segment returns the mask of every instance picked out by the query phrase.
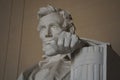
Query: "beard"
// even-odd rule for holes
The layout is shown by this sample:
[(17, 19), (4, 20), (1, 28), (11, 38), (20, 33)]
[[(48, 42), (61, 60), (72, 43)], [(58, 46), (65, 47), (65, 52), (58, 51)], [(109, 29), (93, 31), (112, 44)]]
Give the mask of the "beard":
[(52, 56), (57, 54), (57, 51), (58, 49), (56, 40), (53, 40), (49, 41), (43, 42), (43, 50), (44, 54), (48, 56)]

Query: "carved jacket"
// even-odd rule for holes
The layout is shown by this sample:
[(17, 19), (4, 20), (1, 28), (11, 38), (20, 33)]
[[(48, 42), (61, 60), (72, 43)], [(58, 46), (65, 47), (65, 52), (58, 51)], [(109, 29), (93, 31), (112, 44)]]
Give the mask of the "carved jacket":
[(67, 56), (66, 55), (62, 56), (58, 55), (51, 58), (48, 58), (44, 60), (39, 62), (39, 63), (35, 65), (31, 68), (25, 71), (19, 76), (18, 80), (70, 80), (70, 69), (71, 61), (66, 60), (63, 58)]

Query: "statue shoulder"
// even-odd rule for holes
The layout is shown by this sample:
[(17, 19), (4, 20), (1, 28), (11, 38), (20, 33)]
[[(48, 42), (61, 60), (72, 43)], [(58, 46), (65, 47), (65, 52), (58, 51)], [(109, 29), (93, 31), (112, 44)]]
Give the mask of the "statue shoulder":
[(82, 40), (85, 44), (86, 42), (89, 46), (100, 45), (104, 45), (102, 44), (109, 45), (111, 44), (107, 42), (104, 42), (92, 39), (86, 38), (81, 37), (80, 40)]

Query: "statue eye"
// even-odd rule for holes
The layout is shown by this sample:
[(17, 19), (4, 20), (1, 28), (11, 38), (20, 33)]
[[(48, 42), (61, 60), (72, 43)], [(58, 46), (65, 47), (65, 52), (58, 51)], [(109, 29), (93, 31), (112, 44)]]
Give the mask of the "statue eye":
[(58, 26), (55, 24), (51, 24), (50, 27), (56, 29), (57, 29)]

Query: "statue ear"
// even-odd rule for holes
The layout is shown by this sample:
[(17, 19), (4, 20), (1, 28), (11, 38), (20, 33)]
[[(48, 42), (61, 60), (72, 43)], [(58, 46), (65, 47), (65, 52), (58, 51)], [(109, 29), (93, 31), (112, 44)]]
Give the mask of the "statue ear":
[(70, 32), (73, 34), (75, 33), (75, 27), (72, 21), (72, 18), (69, 12), (67, 11), (62, 11), (64, 10), (60, 11), (60, 13), (64, 19), (63, 26), (65, 31)]
[(75, 26), (73, 24), (72, 26), (68, 26), (64, 27), (63, 28), (64, 31), (69, 32), (73, 34), (75, 34)]

